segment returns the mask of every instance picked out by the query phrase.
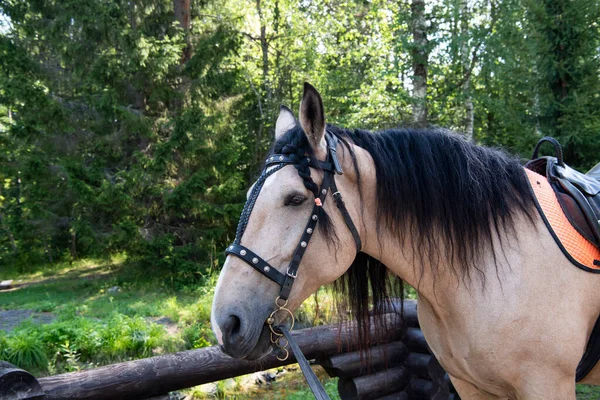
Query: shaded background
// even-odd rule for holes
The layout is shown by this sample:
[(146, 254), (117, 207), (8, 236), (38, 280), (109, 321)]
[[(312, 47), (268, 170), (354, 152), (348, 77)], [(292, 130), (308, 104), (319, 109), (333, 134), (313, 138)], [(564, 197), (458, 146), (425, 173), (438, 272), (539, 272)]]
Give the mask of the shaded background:
[(0, 263), (25, 272), (39, 264), (123, 254), (131, 267), (181, 285), (199, 280), (222, 262), (222, 248), (232, 239), (246, 189), (254, 177), (270, 144), (279, 104), (297, 109), (303, 81), (308, 80), (322, 92), (329, 122), (348, 127), (379, 129), (402, 126), (440, 126), (457, 130), (478, 143), (503, 147), (526, 158), (541, 135), (552, 135), (565, 146), (567, 163), (586, 170), (600, 158), (600, 58), (600, 3), (593, 0), (458, 0), (414, 1), (161, 0), (3, 0), (0, 7)]

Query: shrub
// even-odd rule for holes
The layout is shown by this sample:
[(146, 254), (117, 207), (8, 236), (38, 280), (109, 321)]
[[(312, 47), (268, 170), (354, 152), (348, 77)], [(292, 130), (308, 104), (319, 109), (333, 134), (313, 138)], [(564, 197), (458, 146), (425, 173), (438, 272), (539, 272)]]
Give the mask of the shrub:
[(25, 324), (8, 334), (0, 333), (0, 359), (4, 359), (24, 369), (35, 370), (46, 372), (49, 368), (53, 374), (65, 371), (74, 371), (87, 365), (120, 361), (126, 359), (148, 357), (157, 352), (170, 352), (182, 349), (184, 344), (180, 338), (168, 336), (163, 326), (148, 321), (140, 317), (132, 317), (114, 313), (105, 323), (80, 316), (39, 326)]
[(7, 361), (25, 370), (36, 370), (45, 371), (47, 367), (48, 361), (43, 344), (39, 337), (35, 333), (30, 331), (28, 334), (13, 336), (9, 336), (6, 340), (6, 348), (5, 353)]
[(201, 323), (197, 323), (189, 326), (184, 330), (183, 334), (183, 338), (186, 343), (186, 347), (193, 348), (200, 348), (207, 347), (213, 345), (213, 334), (210, 327)]

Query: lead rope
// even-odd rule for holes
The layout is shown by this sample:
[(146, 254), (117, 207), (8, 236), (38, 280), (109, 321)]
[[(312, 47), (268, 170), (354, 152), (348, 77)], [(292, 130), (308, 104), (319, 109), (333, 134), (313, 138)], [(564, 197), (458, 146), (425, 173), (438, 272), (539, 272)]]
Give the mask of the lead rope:
[(326, 392), (325, 389), (312, 369), (308, 361), (304, 356), (289, 331), (285, 326), (279, 326), (275, 328), (281, 331), (292, 350), (297, 361), (312, 392), (317, 400), (330, 400), (330, 398)]

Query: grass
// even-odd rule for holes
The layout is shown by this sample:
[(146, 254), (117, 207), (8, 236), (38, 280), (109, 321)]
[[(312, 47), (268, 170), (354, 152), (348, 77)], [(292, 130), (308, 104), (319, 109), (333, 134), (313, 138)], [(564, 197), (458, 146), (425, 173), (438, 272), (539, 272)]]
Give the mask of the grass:
[(577, 400), (596, 400), (600, 399), (600, 386), (593, 386), (578, 384), (576, 388), (576, 392)]
[[(204, 385), (186, 390), (185, 393), (189, 398), (195, 400), (221, 398), (236, 400), (265, 399), (266, 400), (295, 400), (314, 399), (314, 396), (308, 387), (301, 373), (297, 364), (283, 368), (272, 369), (267, 371), (277, 376), (274, 382), (257, 385), (254, 382), (253, 375), (242, 376), (219, 382), (213, 385)], [(337, 378), (330, 378), (320, 366), (315, 366), (313, 369), (332, 400), (336, 400), (340, 399), (337, 389)]]
[[(210, 308), (215, 277), (208, 277), (203, 285), (175, 290), (156, 280), (141, 279), (131, 273), (121, 256), (108, 261), (86, 260), (75, 263), (44, 266), (32, 273), (16, 275), (14, 271), (0, 273), (0, 280), (13, 279), (16, 286), (13, 290), (0, 292), (0, 310), (28, 310), (51, 313), (56, 317), (55, 321), (46, 325), (38, 325), (30, 321), (24, 321), (8, 334), (0, 332), (0, 357), (31, 371), (39, 376), (64, 372), (76, 369), (192, 348), (209, 346), (215, 343), (209, 324)], [(166, 316), (170, 322), (168, 327), (155, 323), (159, 318)], [(117, 287), (118, 291), (110, 290)]]

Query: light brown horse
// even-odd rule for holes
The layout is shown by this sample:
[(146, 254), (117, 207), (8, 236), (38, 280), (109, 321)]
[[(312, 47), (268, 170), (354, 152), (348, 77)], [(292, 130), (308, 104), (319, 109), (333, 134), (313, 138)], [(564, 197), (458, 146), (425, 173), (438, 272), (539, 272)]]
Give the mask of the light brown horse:
[[(343, 175), (335, 175), (335, 183), (359, 235), (362, 248), (357, 256), (356, 242), (330, 192), (323, 203), (323, 215), (302, 258), (287, 306), (292, 311), (320, 287), (344, 276), (353, 277), (350, 287), (357, 318), (364, 318), (367, 301), (381, 304), (386, 293), (383, 279), (402, 279), (418, 290), (418, 318), (428, 343), (463, 399), (575, 399), (575, 372), (600, 309), (600, 277), (574, 267), (558, 248), (536, 210), (523, 171), (517, 160), (499, 151), (476, 146), (451, 133), (435, 130), (393, 130), (374, 133), (326, 126), (321, 97), (313, 87), (306, 84), (298, 121), (288, 109), (282, 107), (276, 126), (275, 154), (285, 153), (298, 162), (304, 156), (325, 161), (328, 154), (326, 134), (335, 136)], [(265, 179), (248, 219), (241, 243), (284, 275), (312, 212), (324, 172), (314, 164), (308, 165), (283, 165)], [(225, 352), (236, 358), (257, 359), (272, 351), (266, 320), (274, 309), (280, 287), (231, 254), (225, 261), (216, 289), (212, 313), (212, 327)], [(600, 383), (600, 367), (596, 366), (583, 383)], [(370, 277), (373, 291), (365, 283)], [(386, 268), (394, 274), (385, 275)]]

